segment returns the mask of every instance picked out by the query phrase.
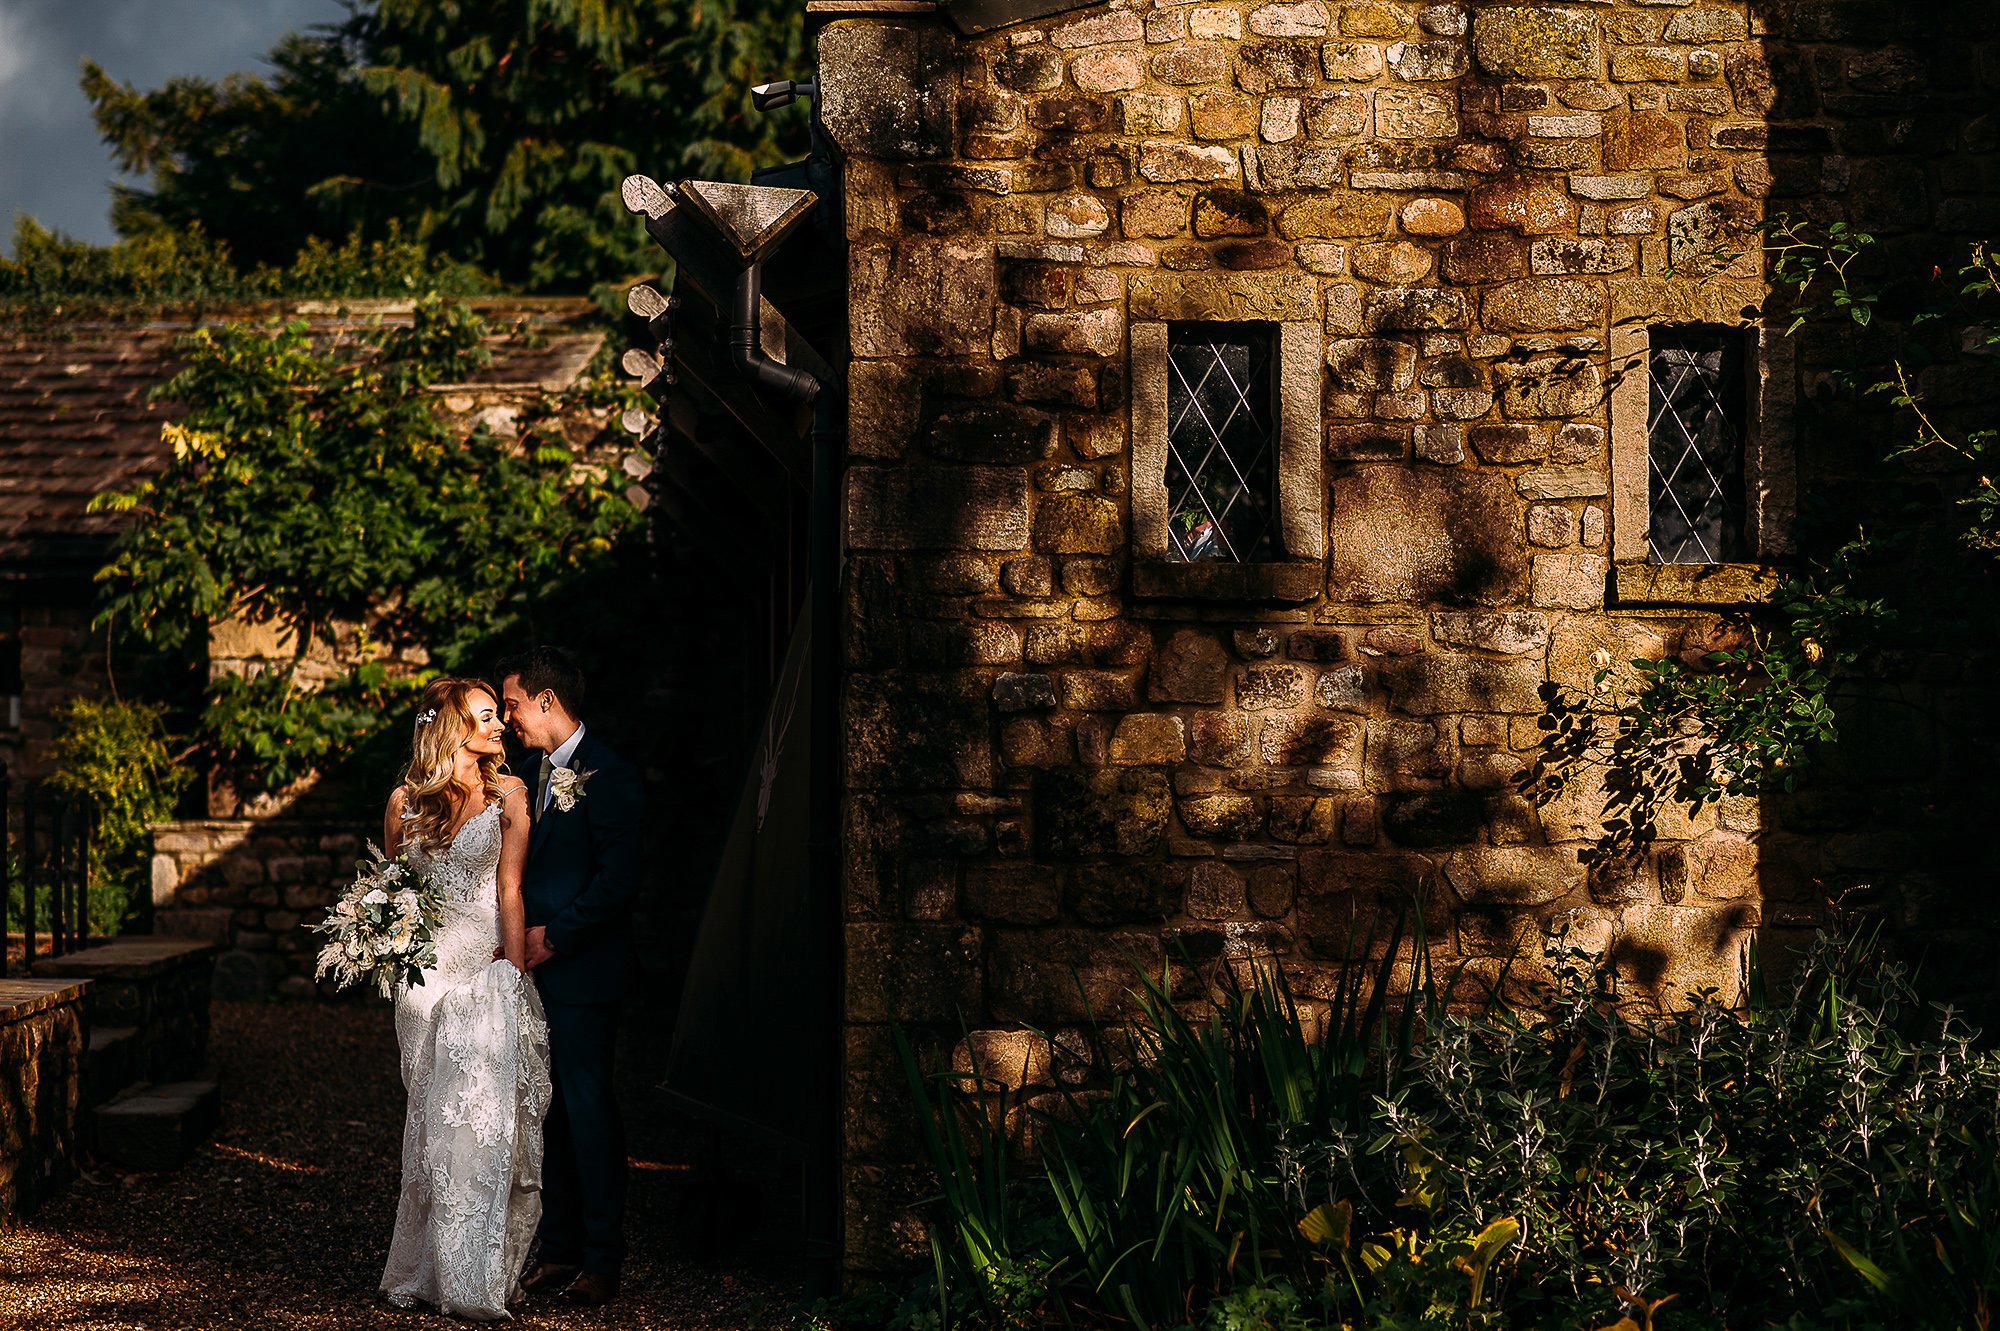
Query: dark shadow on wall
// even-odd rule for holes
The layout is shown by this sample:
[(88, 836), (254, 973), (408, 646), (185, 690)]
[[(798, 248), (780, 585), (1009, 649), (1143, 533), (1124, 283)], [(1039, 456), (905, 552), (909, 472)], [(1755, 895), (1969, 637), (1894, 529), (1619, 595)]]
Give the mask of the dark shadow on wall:
[(1820, 926), (1881, 924), (1928, 997), (1955, 1002), (1989, 1032), (2000, 1028), (2000, 972), (1990, 962), (2000, 931), (2000, 861), (1992, 837), (2000, 715), (1989, 685), (2000, 662), (2000, 604), (1992, 552), (1969, 549), (1963, 538), (1973, 516), (1956, 503), (1971, 464), (1936, 452), (1890, 461), (1889, 454), (1913, 436), (1913, 421), (1878, 397), (1858, 397), (1834, 378), (1843, 369), (1883, 370), (1892, 354), (1912, 370), (1912, 384), (1949, 433), (1991, 426), (2000, 407), (2000, 374), (1961, 342), (1909, 323), (1918, 312), (1947, 303), (1973, 244), (2000, 236), (2000, 9), (1983, 0), (1751, 0), (1760, 50), (1724, 66), (1736, 102), (1760, 108), (1768, 150), (1740, 169), (1765, 183), (1765, 213), (1852, 224), (1878, 240), (1856, 265), (1857, 284), (1882, 295), (1869, 328), (1839, 319), (1806, 326), (1795, 336), (1802, 382), (1798, 424), (1800, 560), (1823, 559), (1865, 529), (1870, 541), (1854, 591), (1884, 597), (1898, 612), (1894, 622), (1856, 630), (1863, 657), (1835, 689), (1840, 741), (1815, 755), (1794, 792), (1765, 797), (1758, 849), (1765, 954), (1779, 971)]

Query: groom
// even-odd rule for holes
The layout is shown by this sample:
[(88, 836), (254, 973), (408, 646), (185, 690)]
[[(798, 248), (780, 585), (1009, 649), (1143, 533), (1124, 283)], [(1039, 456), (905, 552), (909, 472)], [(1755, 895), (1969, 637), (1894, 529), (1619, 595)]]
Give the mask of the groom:
[(526, 962), (538, 984), (549, 1027), (553, 1097), (545, 1127), (539, 1261), (523, 1282), (523, 1291), (580, 1306), (599, 1306), (618, 1293), (626, 1178), (626, 1148), (613, 1088), (613, 1058), (619, 1006), (638, 973), (629, 908), (638, 884), (638, 840), (643, 798), (639, 774), (581, 722), (585, 680), (572, 658), (560, 649), (543, 646), (504, 660), (498, 670), (506, 721), (522, 744), (541, 753), (529, 794), (532, 828), (525, 876)]

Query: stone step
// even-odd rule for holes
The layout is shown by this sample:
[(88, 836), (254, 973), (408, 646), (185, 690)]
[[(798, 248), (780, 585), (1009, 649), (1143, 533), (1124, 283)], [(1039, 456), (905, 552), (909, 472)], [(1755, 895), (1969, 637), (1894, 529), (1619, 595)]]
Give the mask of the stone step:
[(217, 1083), (192, 1081), (154, 1085), (93, 1110), (96, 1155), (114, 1165), (137, 1170), (169, 1170), (184, 1162), (218, 1124), (221, 1097)]
[(104, 1104), (121, 1091), (145, 1078), (145, 1044), (140, 1027), (105, 1026), (91, 1028), (84, 1073), (83, 1106), (89, 1108)]

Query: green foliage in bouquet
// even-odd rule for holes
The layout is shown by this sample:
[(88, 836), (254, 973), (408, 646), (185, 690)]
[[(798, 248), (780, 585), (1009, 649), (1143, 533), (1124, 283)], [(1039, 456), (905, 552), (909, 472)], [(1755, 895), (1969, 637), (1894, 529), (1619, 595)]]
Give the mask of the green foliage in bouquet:
[(390, 997), (398, 985), (423, 985), (423, 972), (437, 965), (435, 935), (443, 919), (443, 894), (403, 856), (389, 857), (371, 841), (367, 847), (369, 858), (356, 863), (356, 879), (333, 904), (325, 918), (308, 929), (327, 938), (317, 958), (315, 978), (332, 978), (338, 990), (368, 984), (383, 998)]
[(236, 779), (276, 788), (354, 752), (391, 721), (395, 701), (426, 681), (425, 673), (389, 669), (390, 660), (428, 659), (430, 670), (453, 670), (483, 659), (484, 644), (519, 627), (536, 604), (607, 559), (638, 518), (621, 479), (588, 461), (547, 421), (599, 387), (544, 397), (513, 438), (480, 428), (461, 441), (434, 410), (426, 385), (465, 380), (485, 359), (481, 321), (462, 305), (426, 298), (408, 328), (384, 328), (342, 341), (321, 341), (304, 322), (204, 327), (182, 340), (187, 367), (158, 393), (184, 405), (182, 417), (164, 429), (174, 454), (162, 476), (132, 491), (101, 496), (98, 503), (132, 514), (100, 576), (100, 620), (158, 650), (198, 645), (207, 624), (228, 619), (281, 628), (298, 660), (329, 644), (347, 665), (331, 680), (311, 686), (289, 669), (213, 683), (196, 739)]
[[(63, 793), (89, 800), (95, 814), (95, 834), (89, 851), (90, 931), (101, 935), (115, 932), (149, 888), (150, 825), (173, 818), (178, 800), (194, 775), (181, 760), (181, 742), (166, 729), (166, 708), (158, 704), (77, 697), (57, 712), (58, 733), (51, 755), (55, 768), (50, 784)], [(41, 928), (48, 928), (52, 906), (44, 889), (38, 910)]]

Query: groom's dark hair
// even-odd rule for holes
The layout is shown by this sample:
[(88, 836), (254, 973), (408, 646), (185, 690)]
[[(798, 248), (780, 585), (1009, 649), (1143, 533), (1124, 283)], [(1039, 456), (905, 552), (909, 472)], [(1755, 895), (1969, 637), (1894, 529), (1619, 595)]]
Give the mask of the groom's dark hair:
[(585, 695), (584, 675), (572, 656), (562, 648), (543, 645), (503, 659), (496, 668), (496, 674), (502, 685), (508, 677), (518, 677), (523, 691), (531, 698), (545, 691), (553, 692), (563, 707), (571, 716), (580, 717)]

